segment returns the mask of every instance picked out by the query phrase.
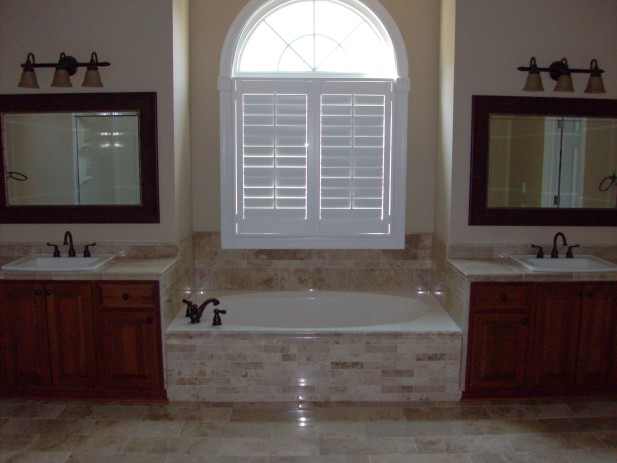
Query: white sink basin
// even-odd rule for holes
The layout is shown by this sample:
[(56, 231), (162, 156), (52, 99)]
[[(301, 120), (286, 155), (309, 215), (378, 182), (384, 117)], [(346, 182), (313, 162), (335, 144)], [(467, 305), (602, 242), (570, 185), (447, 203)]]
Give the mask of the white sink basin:
[(2, 270), (35, 272), (54, 271), (93, 271), (115, 258), (115, 254), (101, 254), (90, 257), (52, 257), (48, 255), (33, 255), (22, 258), (2, 266)]
[(617, 265), (600, 258), (589, 255), (578, 255), (571, 258), (559, 257), (561, 258), (552, 258), (548, 257), (542, 258), (538, 258), (534, 255), (521, 255), (519, 256), (510, 256), (516, 261), (529, 270), (533, 272), (598, 272), (617, 271)]

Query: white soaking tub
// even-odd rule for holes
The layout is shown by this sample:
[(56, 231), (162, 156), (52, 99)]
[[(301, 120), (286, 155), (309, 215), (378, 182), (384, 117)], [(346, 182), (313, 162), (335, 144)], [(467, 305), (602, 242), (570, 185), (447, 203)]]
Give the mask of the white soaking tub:
[[(463, 337), (461, 331), (432, 295), (409, 292), (371, 293), (319, 291), (243, 292), (197, 291), (179, 296), (199, 305), (208, 298), (215, 297), (221, 301), (217, 307), (210, 303), (205, 309), (200, 323), (193, 324), (185, 315), (185, 306), (169, 326), (165, 333), (167, 396), (172, 401), (244, 402), (251, 401), (436, 401), (459, 400), (461, 394), (460, 379)], [(212, 326), (214, 308), (226, 310), (227, 314), (221, 314), (222, 326)]]

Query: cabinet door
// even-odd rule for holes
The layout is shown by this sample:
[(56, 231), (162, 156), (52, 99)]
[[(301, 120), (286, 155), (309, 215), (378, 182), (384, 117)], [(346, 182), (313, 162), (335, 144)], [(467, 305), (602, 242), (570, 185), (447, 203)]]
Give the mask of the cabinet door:
[(162, 389), (162, 372), (160, 367), (158, 318), (156, 312), (152, 310), (133, 310), (122, 311), (107, 310), (99, 312), (98, 337), (98, 354), (100, 379), (103, 387), (118, 390)]
[(578, 335), (580, 299), (578, 295), (581, 289), (569, 283), (545, 283), (537, 286), (536, 304), (532, 318), (533, 322), (530, 361), (531, 388), (542, 390), (558, 389), (563, 390), (574, 384), (577, 352), (576, 340)]
[(578, 357), (576, 377), (576, 385), (592, 389), (607, 388), (611, 381), (615, 381), (617, 357), (616, 345), (617, 329), (617, 284), (611, 283), (584, 284), (580, 296), (582, 300), (581, 306), (580, 325), (578, 345)]
[(467, 382), (467, 389), (472, 392), (491, 389), (504, 391), (523, 388), (526, 383), (526, 368), (529, 337), (529, 311), (512, 311), (510, 312), (484, 312), (472, 314), (470, 322)]
[(45, 303), (44, 288), (43, 284), (27, 282), (6, 282), (0, 286), (0, 309), (3, 313), (2, 319), (7, 324), (1, 331), (9, 338), (4, 342), (8, 347), (8, 352), (4, 356), (7, 367), (4, 375), (15, 391), (27, 391), (51, 385), (51, 373), (49, 359), (49, 349)]
[(92, 291), (89, 283), (72, 282), (68, 283), (56, 283), (46, 285), (45, 289), (50, 347), (50, 354), (53, 385), (63, 388), (76, 388), (80, 389), (94, 387), (96, 383), (96, 371), (94, 341), (92, 301)]

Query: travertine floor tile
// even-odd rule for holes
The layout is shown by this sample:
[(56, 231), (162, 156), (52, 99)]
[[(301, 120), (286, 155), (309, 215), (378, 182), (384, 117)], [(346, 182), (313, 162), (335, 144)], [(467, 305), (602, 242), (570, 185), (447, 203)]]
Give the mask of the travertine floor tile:
[(502, 401), (463, 403), (405, 403), (401, 404), (357, 403), (262, 403), (244, 404), (175, 403), (150, 405), (90, 402), (0, 401), (0, 462), (65, 463), (401, 463), (574, 463), (617, 462), (617, 416), (611, 412), (617, 400), (604, 399), (600, 401), (580, 400), (566, 403), (561, 401)]

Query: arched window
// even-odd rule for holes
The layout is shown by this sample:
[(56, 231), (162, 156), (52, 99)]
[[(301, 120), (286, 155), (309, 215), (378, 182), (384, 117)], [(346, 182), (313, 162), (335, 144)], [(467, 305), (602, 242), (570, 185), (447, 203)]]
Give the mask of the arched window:
[(392, 19), (376, 0), (253, 0), (242, 11), (230, 29), (223, 50), (220, 82), (221, 104), (222, 246), (230, 248), (399, 248), (404, 246), (405, 178), (408, 77), (404, 45)]

